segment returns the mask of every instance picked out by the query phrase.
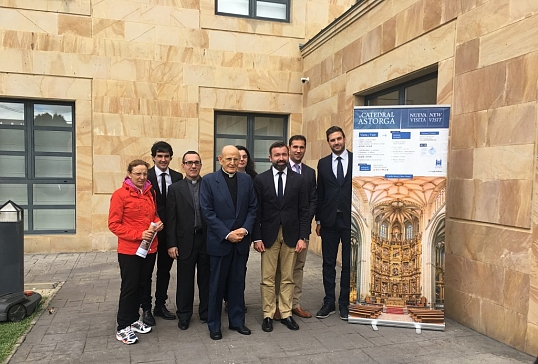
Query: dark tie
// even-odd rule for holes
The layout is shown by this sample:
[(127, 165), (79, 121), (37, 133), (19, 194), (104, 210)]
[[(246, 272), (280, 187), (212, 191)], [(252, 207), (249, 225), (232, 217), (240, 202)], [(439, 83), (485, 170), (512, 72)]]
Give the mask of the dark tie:
[(161, 193), (164, 199), (166, 199), (166, 175), (167, 175), (166, 173), (162, 173), (161, 176)]
[(278, 172), (279, 176), (278, 181), (278, 189), (277, 196), (280, 203), (282, 204), (284, 198), (283, 193), (283, 181), (282, 176), (283, 172)]
[(344, 179), (344, 174), (342, 162), (342, 157), (337, 157), (338, 164), (337, 165), (337, 182), (338, 182), (341, 187), (344, 183), (345, 177)]

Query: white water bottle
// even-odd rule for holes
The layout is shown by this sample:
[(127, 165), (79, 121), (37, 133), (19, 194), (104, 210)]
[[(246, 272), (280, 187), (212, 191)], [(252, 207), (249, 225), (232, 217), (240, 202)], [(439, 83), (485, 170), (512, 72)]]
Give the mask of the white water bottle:
[(152, 237), (151, 240), (149, 240), (143, 239), (141, 243), (137, 250), (136, 255), (145, 259), (151, 247), (151, 245), (154, 239), (157, 234), (157, 230), (156, 229), (158, 225), (158, 224), (153, 222), (150, 224), (150, 228), (152, 227), (154, 228), (154, 232)]

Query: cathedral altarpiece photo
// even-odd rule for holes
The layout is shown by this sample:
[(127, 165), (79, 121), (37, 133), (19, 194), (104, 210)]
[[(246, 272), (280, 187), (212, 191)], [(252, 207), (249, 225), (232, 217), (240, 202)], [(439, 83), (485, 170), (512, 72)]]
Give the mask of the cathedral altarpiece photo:
[[(390, 179), (382, 177), (353, 177), (352, 226), (351, 301), (368, 306), (378, 306), (381, 316), (375, 315), (368, 316), (381, 320), (400, 320), (413, 322), (411, 310), (432, 310), (437, 313), (444, 308), (444, 229), (446, 182), (446, 177), (415, 177), (411, 179)], [(428, 312), (431, 317), (418, 320), (422, 323), (444, 324), (444, 317)]]

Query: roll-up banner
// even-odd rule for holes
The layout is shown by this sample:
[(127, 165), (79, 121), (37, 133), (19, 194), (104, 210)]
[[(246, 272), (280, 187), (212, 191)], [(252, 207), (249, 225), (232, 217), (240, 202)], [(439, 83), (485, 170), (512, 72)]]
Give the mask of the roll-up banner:
[(354, 112), (353, 155), (353, 174), (351, 252), (351, 301), (349, 322), (372, 325), (375, 330), (380, 326), (407, 327), (417, 329), (444, 330), (444, 296), (446, 185), (450, 107), (446, 105), (414, 106), (355, 107)]

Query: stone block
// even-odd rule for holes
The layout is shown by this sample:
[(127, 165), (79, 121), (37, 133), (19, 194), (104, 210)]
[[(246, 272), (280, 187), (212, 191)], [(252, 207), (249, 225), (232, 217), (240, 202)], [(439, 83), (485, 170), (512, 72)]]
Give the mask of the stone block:
[(535, 66), (538, 64), (538, 51), (535, 51), (526, 55), (509, 60), (507, 64), (507, 74), (506, 97), (506, 101), (508, 105), (519, 103), (524, 103), (538, 100), (538, 67)]
[(474, 149), (460, 149), (451, 151), (449, 155), (449, 167), (448, 174), (451, 178), (462, 179), (472, 179), (473, 175), (473, 157)]
[(502, 225), (526, 228), (531, 228), (531, 222), (530, 220), (532, 200), (528, 197), (532, 195), (533, 186), (533, 182), (529, 180), (500, 180), (499, 207), (499, 221)]
[(505, 269), (504, 273), (503, 296), (504, 294), (503, 303), (503, 307), (506, 309), (522, 315), (527, 316), (529, 307), (530, 278), (528, 274), (508, 269)]
[[(538, 13), (528, 18), (508, 25), (501, 28), (504, 23), (499, 23), (495, 24), (495, 31), (483, 36), (480, 43), (480, 49), (479, 66), (481, 67), (497, 63), (523, 55), (538, 50), (538, 27), (535, 26), (538, 20)], [(491, 17), (481, 17), (483, 18), (494, 19), (495, 15)], [(499, 47), (499, 43), (504, 46)]]
[(500, 146), (481, 148), (476, 149), (474, 153), (474, 167), (473, 176), (478, 179), (488, 180), (486, 179), (499, 180), (512, 179), (531, 180), (534, 176), (533, 172), (534, 156), (534, 148), (533, 144), (524, 144), (520, 145)]
[[(489, 109), (505, 105), (506, 63), (499, 63), (455, 76), (454, 91), (454, 102), (453, 115)], [(468, 95), (474, 95), (470, 98)]]
[(92, 22), (90, 17), (82, 16), (75, 16), (71, 15), (59, 14), (58, 17), (58, 25), (57, 34), (61, 35), (66, 34), (74, 34), (83, 37), (92, 37)]
[(515, 271), (525, 274), (529, 274), (530, 270), (530, 265), (532, 260), (528, 253), (532, 242), (532, 237), (530, 233), (526, 231), (516, 230), (509, 230), (503, 227), (493, 225), (481, 224), (477, 222), (470, 221), (448, 220), (446, 233), (447, 239), (446, 249), (448, 253), (468, 259), (480, 261), (486, 263), (499, 265), (507, 270)]
[(383, 35), (383, 26), (381, 25), (366, 33), (362, 38), (361, 60), (361, 64), (365, 63), (381, 55), (382, 51), (383, 41), (384, 40)]
[(474, 70), (478, 68), (479, 56), (480, 42), (480, 38), (475, 38), (457, 46), (456, 50), (455, 63), (455, 74), (459, 74), (467, 72)]
[[(510, 7), (510, 0), (492, 0), (487, 2), (482, 6), (478, 6), (471, 10), (465, 12), (457, 18), (457, 28), (456, 43), (460, 44), (495, 31), (503, 27), (509, 23), (510, 19), (509, 11)], [(484, 16), (484, 14), (488, 14), (488, 16)]]
[(526, 144), (532, 144), (535, 140), (536, 122), (537, 118), (536, 111), (536, 107), (534, 102), (531, 102), (523, 104), (519, 104), (488, 110), (487, 115), (487, 146)]
[(453, 116), (450, 127), (451, 131), (450, 146), (451, 150), (466, 148), (477, 148), (484, 147), (486, 143), (488, 123), (488, 114), (486, 110), (482, 111), (456, 115)]

